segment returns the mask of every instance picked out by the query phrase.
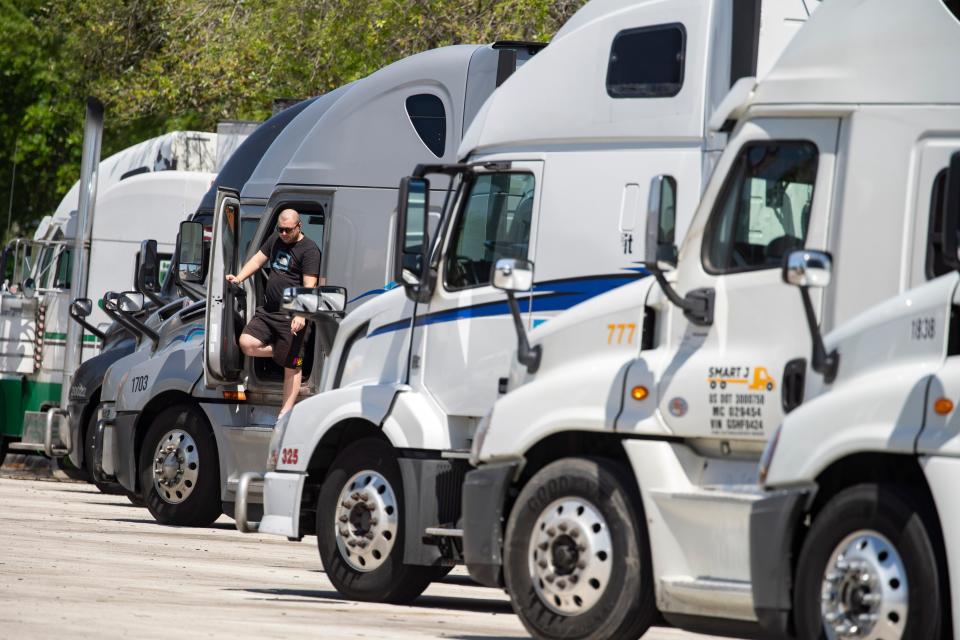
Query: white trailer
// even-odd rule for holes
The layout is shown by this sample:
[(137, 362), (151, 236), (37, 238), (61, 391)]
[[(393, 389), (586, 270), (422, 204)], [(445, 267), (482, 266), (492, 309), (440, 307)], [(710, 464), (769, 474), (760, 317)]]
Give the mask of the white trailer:
[[(464, 494), (465, 557), (472, 576), (484, 583), (505, 585), (527, 629), (537, 637), (639, 637), (659, 615), (675, 625), (708, 632), (771, 638), (790, 634), (791, 572), (799, 565), (807, 577), (803, 616), (818, 605), (825, 563), (796, 564), (797, 533), (806, 530), (801, 501), (757, 486), (757, 470), (764, 444), (784, 418), (821, 384), (846, 369), (857, 378), (859, 358), (896, 360), (911, 336), (867, 331), (851, 344), (850, 365), (817, 348), (810, 360), (810, 326), (848, 326), (837, 339), (866, 327), (853, 317), (868, 307), (933, 280), (952, 263), (945, 237), (957, 228), (942, 221), (951, 158), (960, 148), (960, 94), (955, 83), (942, 81), (960, 50), (960, 23), (940, 0), (905, 5), (891, 0), (825, 4), (791, 42), (774, 68), (731, 115), (738, 120), (677, 257), (664, 237), (676, 191), (671, 176), (659, 176), (651, 199), (646, 262), (655, 276), (583, 304), (530, 333), (530, 343), (542, 353), (538, 371), (515, 364), (506, 395), (498, 401), (475, 439), (472, 456), (480, 468), (468, 474)], [(781, 431), (767, 486), (786, 489), (795, 480), (807, 489), (815, 478), (857, 484), (862, 478), (921, 476), (919, 463), (879, 466), (871, 456), (854, 457), (837, 466), (818, 467), (842, 456), (847, 444), (871, 438), (877, 449), (901, 438), (915, 457), (918, 420), (910, 431), (893, 422), (874, 428), (876, 415), (895, 415), (893, 404), (922, 416), (925, 387), (915, 382), (913, 364), (894, 375), (858, 379), (860, 390), (874, 388), (840, 411), (830, 392), (811, 404), (803, 427)], [(937, 621), (913, 614), (905, 619), (885, 618), (873, 626), (827, 628), (827, 638), (923, 638)], [(781, 281), (781, 265), (789, 256), (790, 272), (807, 273), (803, 297)], [(838, 261), (831, 287), (815, 277), (830, 256), (801, 248), (828, 249)], [(820, 637), (818, 619), (800, 626), (800, 638)], [(916, 324), (918, 339), (934, 338), (931, 324)], [(928, 599), (929, 576), (915, 596)], [(780, 463), (794, 475), (771, 475)], [(518, 288), (503, 274), (505, 288)]]
[[(258, 530), (294, 538), (316, 533), (323, 566), (337, 590), (355, 599), (401, 601), (413, 598), (461, 557), (460, 492), (478, 425), (497, 397), (498, 378), (507, 372), (515, 343), (509, 307), (490, 282), (491, 267), (499, 257), (536, 261), (536, 280), (517, 323), (536, 327), (560, 311), (641, 277), (643, 207), (650, 178), (665, 171), (679, 177), (675, 232), (681, 238), (726, 137), (724, 95), (769, 66), (789, 37), (808, 14), (803, 3), (637, 2), (591, 2), (569, 20), (546, 49), (502, 85), (486, 103), (460, 145), (461, 164), (424, 166), (404, 182), (397, 224), (394, 277), (402, 286), (348, 314), (337, 334), (319, 394), (297, 405), (274, 431), (264, 484), (265, 513)], [(453, 189), (435, 225), (427, 176), (453, 177)], [(238, 527), (256, 529), (238, 514)]]
[[(262, 468), (281, 401), (282, 371), (269, 360), (243, 357), (236, 345), (238, 337), (262, 297), (266, 280), (262, 273), (244, 282), (241, 290), (227, 285), (224, 275), (236, 272), (274, 230), (280, 211), (290, 206), (300, 211), (304, 233), (322, 248), (321, 278), (348, 288), (350, 309), (375, 298), (389, 280), (392, 221), (400, 178), (417, 162), (453, 162), (464, 128), (499, 82), (541, 47), (531, 43), (451, 46), (414, 55), (316, 99), (282, 131), (240, 192), (219, 190), (211, 253), (206, 277), (199, 261), (192, 277), (182, 259), (180, 271), (188, 280), (209, 279), (205, 324), (194, 337), (162, 352), (140, 351), (114, 364), (104, 382), (102, 412), (110, 446), (101, 455), (124, 488), (141, 493), (155, 519), (166, 524), (206, 524), (225, 512), (232, 514), (238, 479), (245, 472)], [(307, 349), (303, 394), (316, 392), (337, 323), (321, 320)], [(195, 245), (183, 255), (200, 255)], [(168, 447), (171, 432), (179, 446)]]
[[(0, 398), (3, 408), (0, 429), (0, 450), (9, 440), (16, 449), (43, 452), (48, 409), (66, 407), (66, 384), (80, 360), (98, 354), (102, 346), (100, 336), (76, 330), (82, 349), (76, 362), (68, 362), (69, 303), (89, 290), (95, 293), (132, 288), (142, 238), (156, 237), (166, 258), (171, 253), (177, 223), (193, 211), (211, 182), (216, 159), (216, 134), (197, 132), (173, 132), (130, 147), (94, 165), (91, 211), (96, 210), (86, 231), (80, 228), (80, 181), (66, 194), (53, 215), (43, 218), (32, 240), (12, 240), (4, 255), (14, 263), (14, 278), (0, 294)], [(73, 263), (78, 237), (90, 254), (75, 275)], [(109, 322), (98, 306), (90, 319), (102, 330)]]

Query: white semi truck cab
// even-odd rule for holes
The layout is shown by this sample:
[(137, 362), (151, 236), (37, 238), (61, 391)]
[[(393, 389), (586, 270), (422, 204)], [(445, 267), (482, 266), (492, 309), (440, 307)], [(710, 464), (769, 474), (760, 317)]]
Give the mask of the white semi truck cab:
[[(467, 474), (463, 503), (464, 554), (472, 577), (488, 585), (505, 585), (527, 629), (537, 637), (637, 637), (658, 617), (694, 630), (772, 637), (790, 632), (788, 579), (752, 584), (751, 555), (767, 534), (751, 514), (771, 496), (757, 485), (757, 467), (767, 439), (820, 381), (844, 370), (845, 361), (820, 348), (810, 358), (811, 326), (838, 327), (865, 309), (937, 278), (944, 260), (942, 204), (946, 199), (950, 159), (960, 147), (960, 97), (954, 85), (940, 81), (960, 45), (960, 24), (942, 1), (903, 5), (887, 0), (857, 3), (828, 3), (801, 29), (769, 74), (730, 115), (735, 125), (678, 254), (669, 239), (676, 189), (672, 175), (659, 176), (650, 192), (645, 263), (655, 276), (600, 296), (531, 331), (525, 352), (539, 351), (538, 368), (516, 361), (504, 395), (476, 433), (471, 458), (480, 468)], [(818, 413), (819, 431), (795, 430), (793, 442), (809, 438), (806, 451), (826, 445), (829, 431), (842, 429), (829, 413)], [(781, 268), (788, 257), (796, 271), (810, 273), (801, 295), (781, 281)], [(505, 263), (501, 274), (504, 288), (519, 289), (523, 265)], [(830, 256), (803, 249), (828, 250), (837, 260), (829, 288), (819, 278)], [(768, 546), (766, 564), (790, 557), (790, 545)], [(881, 340), (858, 343), (863, 353), (899, 349)], [(795, 459), (781, 436), (774, 462)], [(880, 405), (875, 399), (853, 410), (866, 420)], [(835, 637), (889, 637), (841, 634)]]
[[(722, 146), (730, 87), (752, 87), (752, 78), (769, 66), (796, 28), (785, 13), (801, 22), (807, 17), (805, 6), (744, 2), (590, 2), (565, 25), (547, 48), (517, 71), (484, 105), (462, 142), (458, 164), (422, 165), (403, 183), (396, 223), (393, 276), (398, 286), (352, 312), (342, 321), (325, 367), (320, 393), (298, 404), (274, 430), (264, 485), (264, 518), (253, 526), (238, 507), (237, 527), (296, 538), (315, 533), (326, 572), (340, 592), (357, 599), (400, 601), (413, 598), (461, 558), (460, 490), (481, 420), (495, 400), (514, 348), (514, 319), (504, 295), (491, 284), (492, 266), (503, 258), (537, 263), (531, 291), (518, 302), (517, 322), (526, 327), (541, 325), (562, 310), (642, 278), (644, 204), (650, 177), (666, 171), (676, 176), (675, 234), (681, 238)], [(259, 475), (247, 474), (238, 488), (238, 505)], [(453, 185), (438, 204), (434, 184)], [(628, 342), (640, 340), (635, 326)]]

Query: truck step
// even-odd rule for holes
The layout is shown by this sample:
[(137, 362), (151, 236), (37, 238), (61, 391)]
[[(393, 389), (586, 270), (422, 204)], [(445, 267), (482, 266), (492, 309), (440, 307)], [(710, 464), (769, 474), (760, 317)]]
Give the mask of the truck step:
[(661, 592), (658, 596), (658, 605), (661, 611), (754, 621), (756, 620), (754, 609), (751, 583), (746, 581), (728, 580), (706, 577), (666, 576), (660, 579)]
[(469, 459), (471, 454), (470, 450), (466, 449), (467, 450), (446, 450), (441, 452), (441, 458), (446, 459)]
[(425, 529), (425, 534), (430, 536), (447, 537), (454, 537), (463, 538), (463, 529), (454, 529), (438, 527), (429, 527)]

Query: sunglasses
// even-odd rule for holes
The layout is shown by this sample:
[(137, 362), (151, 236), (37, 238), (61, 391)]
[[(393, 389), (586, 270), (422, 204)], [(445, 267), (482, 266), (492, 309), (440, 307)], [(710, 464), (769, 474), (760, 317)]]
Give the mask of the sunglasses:
[(300, 225), (299, 224), (292, 227), (287, 227), (277, 226), (277, 231), (281, 234), (285, 234), (294, 232)]

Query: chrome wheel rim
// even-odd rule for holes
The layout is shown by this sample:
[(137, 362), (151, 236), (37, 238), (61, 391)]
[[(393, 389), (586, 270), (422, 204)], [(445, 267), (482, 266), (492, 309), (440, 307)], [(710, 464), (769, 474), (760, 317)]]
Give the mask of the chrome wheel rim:
[(614, 559), (612, 555), (612, 541), (608, 524), (598, 509), (587, 500), (576, 497), (567, 497), (555, 501), (543, 510), (535, 523), (528, 554), (530, 574), (535, 591), (547, 608), (556, 613), (566, 616), (579, 615), (586, 612), (600, 600), (609, 584)]
[(359, 572), (370, 572), (381, 566), (387, 559), (395, 544), (398, 529), (399, 507), (394, 489), (382, 474), (371, 470), (363, 470), (352, 476), (345, 484), (339, 496), (334, 524), (336, 542), (341, 555), (350, 567)]
[(821, 595), (821, 613), (824, 632), (829, 640), (895, 640), (902, 638), (907, 621), (909, 592), (905, 566), (895, 546), (883, 534), (870, 530), (860, 530), (844, 538), (832, 552), (823, 577)]
[(153, 457), (153, 476), (154, 488), (161, 499), (170, 504), (178, 504), (188, 499), (196, 487), (199, 474), (199, 450), (191, 435), (180, 429), (174, 429), (166, 433), (159, 441)]

